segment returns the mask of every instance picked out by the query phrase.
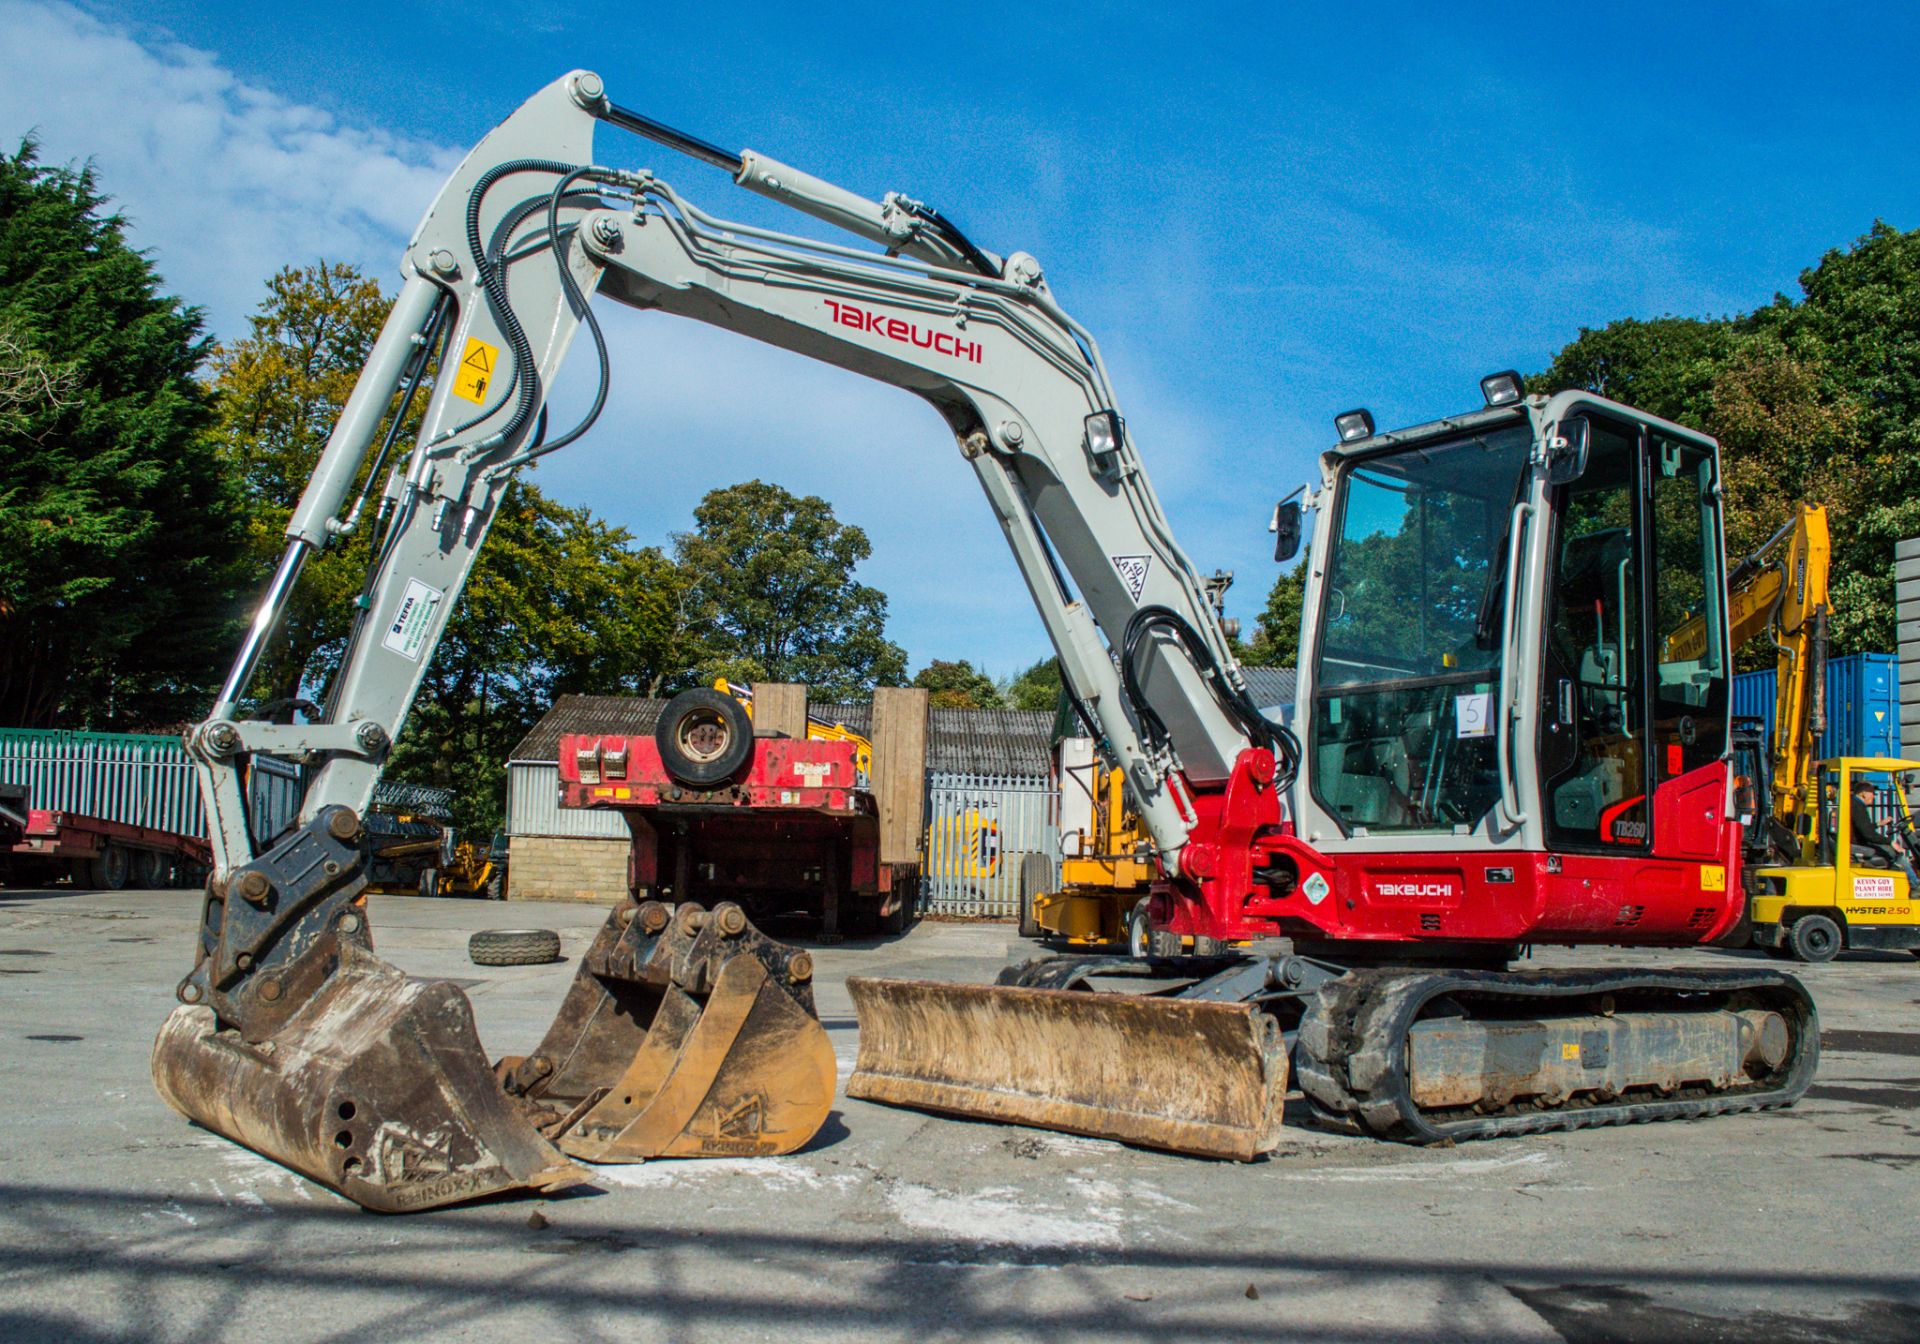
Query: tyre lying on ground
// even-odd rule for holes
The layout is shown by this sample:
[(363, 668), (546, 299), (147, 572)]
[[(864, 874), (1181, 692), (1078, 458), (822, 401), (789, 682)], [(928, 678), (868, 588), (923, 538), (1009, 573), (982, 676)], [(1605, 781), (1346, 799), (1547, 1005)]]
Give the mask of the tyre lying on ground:
[(533, 930), (485, 930), (474, 933), (469, 940), (469, 958), (475, 965), (500, 966), (546, 964), (560, 959), (560, 938), (553, 930), (537, 929)]

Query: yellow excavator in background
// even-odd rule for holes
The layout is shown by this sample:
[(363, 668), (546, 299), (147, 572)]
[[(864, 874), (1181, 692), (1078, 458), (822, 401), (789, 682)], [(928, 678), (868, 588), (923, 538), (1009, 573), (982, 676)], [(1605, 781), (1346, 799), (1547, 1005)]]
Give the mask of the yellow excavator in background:
[[(1852, 794), (1859, 777), (1892, 782), (1894, 829), (1912, 853), (1916, 834), (1905, 796), (1905, 772), (1920, 769), (1920, 762), (1882, 757), (1815, 758), (1826, 723), (1826, 674), (1831, 546), (1825, 507), (1802, 502), (1788, 521), (1728, 574), (1727, 619), (1733, 649), (1766, 632), (1776, 648), (1776, 691), (1770, 761), (1763, 762), (1761, 722), (1737, 717), (1731, 724), (1742, 813), (1747, 817), (1747, 941), (1778, 957), (1823, 963), (1847, 948), (1920, 949), (1920, 901), (1901, 870), (1885, 867), (1885, 857), (1852, 845), (1852, 808), (1864, 805)], [(1690, 658), (1705, 636), (1706, 622), (1702, 615), (1673, 632), (1666, 641), (1666, 660)], [(1764, 773), (1770, 781), (1765, 809), (1760, 807), (1756, 784)]]
[[(1764, 840), (1780, 857), (1804, 854), (1812, 834), (1809, 811), (1813, 758), (1826, 724), (1825, 686), (1830, 598), (1831, 543), (1825, 507), (1801, 502), (1792, 517), (1729, 572), (1726, 586), (1729, 647), (1737, 650), (1765, 631), (1776, 649), (1776, 691), (1771, 761), (1759, 769), (1760, 724), (1755, 720), (1736, 720), (1732, 726), (1736, 757), (1749, 763), (1742, 773), (1749, 790), (1756, 790), (1762, 772), (1769, 780), (1767, 817), (1762, 822), (1756, 802), (1742, 809), (1754, 817), (1749, 840)], [(1705, 611), (1668, 634), (1663, 657), (1669, 661), (1699, 657), (1710, 627)]]

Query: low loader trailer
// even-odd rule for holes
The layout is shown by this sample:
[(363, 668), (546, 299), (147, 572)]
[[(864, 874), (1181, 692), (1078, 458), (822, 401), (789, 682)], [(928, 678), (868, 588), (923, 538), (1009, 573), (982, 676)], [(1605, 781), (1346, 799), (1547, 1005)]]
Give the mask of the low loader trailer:
[[(916, 858), (883, 860), (883, 815), (890, 805), (862, 765), (865, 744), (850, 740), (820, 740), (767, 729), (764, 708), (758, 728), (738, 699), (716, 689), (683, 692), (664, 708), (653, 735), (565, 734), (560, 743), (561, 803), (568, 808), (614, 809), (626, 820), (633, 837), (628, 884), (634, 900), (736, 902), (757, 922), (797, 912), (817, 918), (822, 936), (903, 931), (911, 917), (920, 869)], [(914, 732), (913, 716), (926, 720), (919, 696), (908, 696), (899, 713), (882, 715), (874, 734), (883, 748), (899, 733), (924, 743), (924, 729)], [(921, 768), (905, 759), (901, 792), (916, 818)]]

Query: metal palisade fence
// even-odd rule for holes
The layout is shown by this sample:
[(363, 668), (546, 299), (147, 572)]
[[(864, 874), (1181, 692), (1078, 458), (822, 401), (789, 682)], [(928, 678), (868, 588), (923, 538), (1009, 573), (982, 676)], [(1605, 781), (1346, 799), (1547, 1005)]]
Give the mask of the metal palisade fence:
[[(192, 766), (178, 737), (160, 735), (0, 729), (0, 781), (26, 786), (30, 808), (61, 811), (190, 836), (206, 837), (205, 813)], [(257, 836), (273, 836), (292, 822), (303, 794), (302, 773), (297, 766), (271, 758), (256, 757), (249, 781), (249, 812)]]
[(962, 775), (935, 772), (929, 776), (927, 845), (921, 892), (921, 910), (932, 914), (1010, 918), (1018, 915), (1022, 862), (1031, 853), (1045, 854), (1056, 877), (1058, 861), (1058, 792), (1049, 779), (1037, 777)]

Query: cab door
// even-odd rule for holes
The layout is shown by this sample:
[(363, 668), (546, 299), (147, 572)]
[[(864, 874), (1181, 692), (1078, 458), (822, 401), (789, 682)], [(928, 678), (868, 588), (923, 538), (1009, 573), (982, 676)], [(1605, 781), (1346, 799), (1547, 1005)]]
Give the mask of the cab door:
[(1589, 447), (1585, 472), (1555, 491), (1543, 634), (1541, 710), (1537, 747), (1547, 844), (1556, 851), (1712, 861), (1721, 858), (1726, 825), (1729, 688), (1718, 469), (1713, 447), (1634, 420), (1593, 411), (1586, 416)]

